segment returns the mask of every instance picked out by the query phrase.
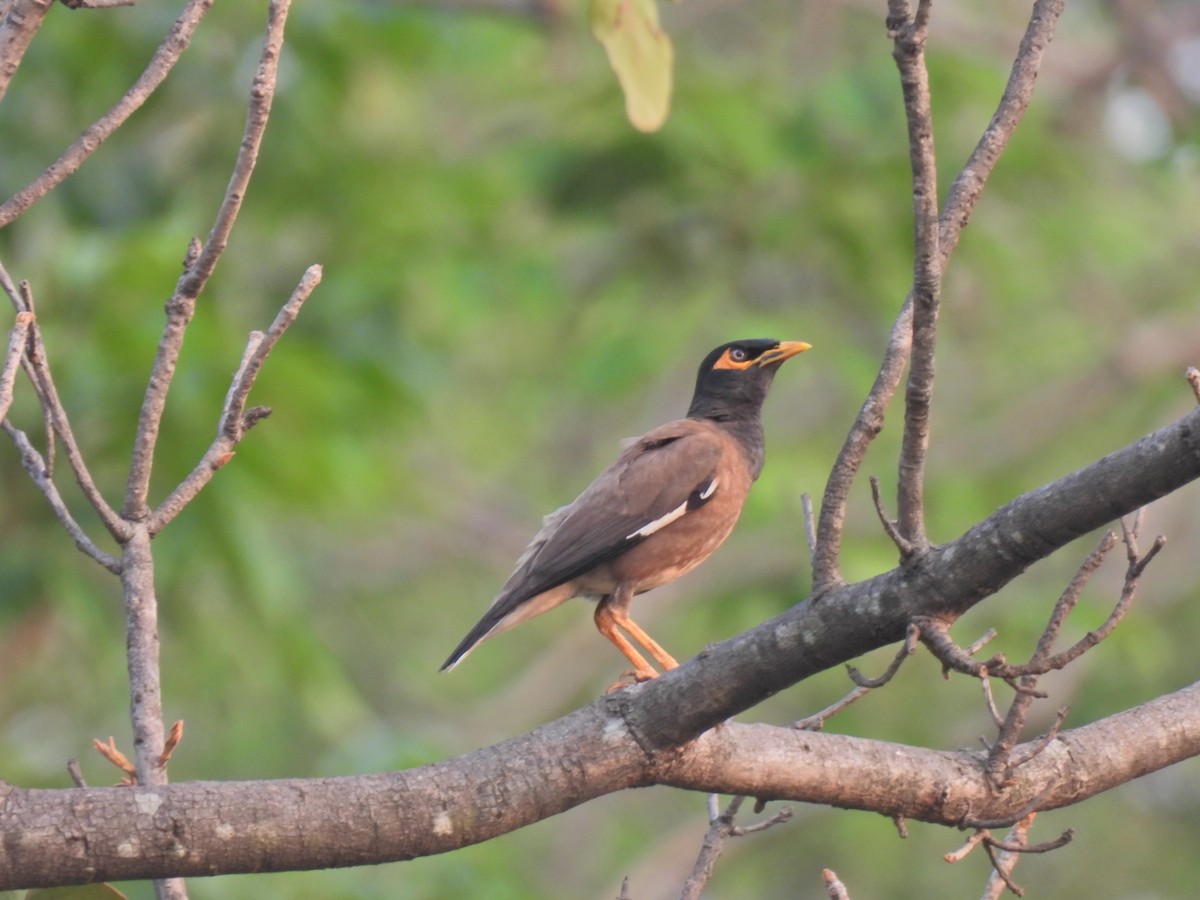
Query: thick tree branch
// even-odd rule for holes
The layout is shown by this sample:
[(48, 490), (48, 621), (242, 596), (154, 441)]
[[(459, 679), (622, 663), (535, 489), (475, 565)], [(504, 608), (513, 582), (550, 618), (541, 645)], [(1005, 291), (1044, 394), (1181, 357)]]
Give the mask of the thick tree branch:
[(713, 725), (808, 676), (905, 637), (909, 623), (918, 616), (952, 620), (1004, 586), (1031, 565), (1078, 538), (1200, 477), (1200, 411), (1199, 407), (1171, 425), (1070, 475), (1017, 498), (954, 540), (875, 578), (823, 592), (756, 628), (709, 649), (694, 662), (657, 678), (630, 709), (631, 723), (646, 747), (676, 747)]
[(10, 224), (38, 200), (79, 169), (92, 153), (118, 129), (141, 106), (165, 79), (189, 44), (197, 26), (214, 0), (190, 0), (153, 56), (145, 71), (115, 106), (99, 120), (87, 128), (62, 156), (32, 182), (0, 205), (0, 229)]
[[(1200, 753), (1200, 683), (1064, 734), (1017, 774), (1010, 788), (998, 794), (986, 775), (984, 753), (928, 750), (854, 737), (730, 723), (675, 751), (648, 755), (627, 730), (609, 697), (521, 737), (456, 758), (401, 772), (329, 779), (181, 783), (160, 787), (24, 790), (0, 783), (0, 830), (9, 838), (0, 843), (0, 890), (90, 881), (293, 870), (370, 864), (432, 855), (487, 840), (617, 790), (658, 783), (687, 789), (834, 805), (948, 825), (974, 820), (1016, 821), (1033, 799), (1038, 809), (1061, 808)], [(347, 827), (346, 809), (355, 809), (355, 827)]]
[[(903, 637), (914, 616), (953, 618), (994, 592), (1035, 562), (1082, 535), (1200, 477), (1200, 408), (1175, 423), (1062, 479), (1019, 497), (957, 539), (875, 579), (829, 591), (645, 684), (628, 687), (529, 734), (455, 759), (389, 775), (297, 781), (181, 784), (139, 788), (37, 791), (0, 787), (0, 833), (13, 837), (0, 843), (0, 889), (103, 879), (141, 878), (357, 865), (438, 853), (494, 837), (613, 791), (657, 782), (710, 792), (834, 804), (934, 822), (1007, 821), (1036, 799), (1038, 808), (1062, 807), (1200, 752), (1200, 684), (1057, 737), (1013, 774), (1012, 784), (1000, 794), (986, 777), (986, 754), (933, 751), (785, 728), (729, 724), (688, 745), (698, 734), (806, 676)], [(347, 828), (345, 809), (361, 811), (361, 828)], [(118, 854), (118, 845), (137, 847), (133, 854)]]

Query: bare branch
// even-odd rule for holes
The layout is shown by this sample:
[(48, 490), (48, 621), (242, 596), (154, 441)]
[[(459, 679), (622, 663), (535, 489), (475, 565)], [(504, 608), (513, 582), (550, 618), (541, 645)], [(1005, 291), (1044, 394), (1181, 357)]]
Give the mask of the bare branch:
[(303, 304), (320, 282), (322, 270), (318, 264), (307, 270), (288, 301), (282, 308), (266, 333), (252, 332), (240, 364), (233, 378), (225, 400), (216, 438), (192, 471), (154, 511), (149, 520), (150, 534), (156, 534), (179, 514), (220, 469), (232, 458), (235, 449), (247, 430), (271, 413), (269, 409), (259, 406), (246, 411), (245, 406), (250, 391), (267, 357), (279, 339), (297, 317)]
[(882, 675), (874, 679), (865, 677), (853, 666), (847, 666), (847, 674), (857, 687), (839, 700), (819, 712), (793, 723), (792, 727), (798, 730), (819, 731), (828, 719), (847, 708), (872, 690), (883, 686), (892, 679), (902, 664), (914, 651), (919, 635), (919, 629), (913, 624), (909, 629), (906, 641), (889, 666)]
[(879, 372), (838, 454), (826, 483), (818, 521), (816, 550), (813, 555), (813, 589), (816, 594), (843, 584), (840, 568), (841, 542), (847, 504), (852, 484), (863, 463), (870, 444), (883, 428), (886, 411), (900, 383), (911, 349), (912, 319), (912, 305), (910, 297), (904, 304), (891, 330)]
[(15, 378), (24, 353), (28, 333), (33, 323), (34, 313), (27, 311), (21, 311), (16, 315), (14, 325), (10, 333), (6, 352), (0, 365), (0, 420), (4, 419), (13, 401)]
[[(26, 355), (39, 399), (55, 434), (61, 440), (68, 463), (82, 492), (110, 533), (119, 541), (127, 534), (127, 526), (103, 496), (91, 475), (75, 436), (65, 409), (57, 392), (36, 318), (31, 324), (28, 349)], [(27, 282), (22, 282), (26, 297), (32, 309), (31, 298), (28, 294)]]
[(226, 246), (254, 168), (274, 96), (278, 63), (290, 0), (273, 0), (269, 7), (267, 30), (252, 87), (243, 138), (226, 193), (202, 250), (196, 255), (189, 250), (187, 265), (166, 305), (167, 319), (152, 368), (138, 421), (122, 513), (126, 519), (141, 521), (150, 515), (147, 502), (155, 446), (168, 392), (182, 346), (186, 329), (194, 313), (196, 300), (206, 284)]
[[(1091, 577), (1114, 547), (1117, 539), (1114, 532), (1108, 531), (1101, 539), (1085, 559), (1058, 600), (1031, 656), (1029, 664), (1032, 670), (1022, 675), (1016, 695), (1000, 728), (998, 737), (989, 754), (988, 769), (990, 775), (1001, 785), (1009, 778), (1014, 767), (1008, 757), (1023, 729), (1034, 698), (1033, 691), (1036, 687), (1039, 673), (1034, 670), (1046, 664), (1066, 618), (1074, 608)], [(1006, 672), (1012, 672), (1011, 667), (1000, 666)], [(1056, 732), (1061, 718), (1052, 732)]]
[(135, 5), (139, 0), (60, 0), (64, 5), (72, 9), (101, 9), (131, 6)]
[(42, 492), (55, 515), (66, 530), (77, 548), (109, 571), (118, 574), (121, 566), (118, 559), (97, 547), (81, 528), (70, 512), (48, 472), (44, 459), (29, 440), (25, 433), (14, 427), (6, 420), (0, 420), (0, 429), (10, 436), (20, 455), (22, 464), (36, 487)]
[(899, 71), (908, 130), (913, 193), (914, 249), (912, 353), (905, 399), (904, 428), (899, 466), (897, 528), (914, 554), (923, 552), (928, 546), (924, 520), (924, 474), (934, 377), (934, 357), (941, 279), (944, 262), (939, 246), (940, 235), (937, 188), (937, 174), (928, 73), (924, 54), (930, 5), (922, 0), (914, 17), (907, 0), (889, 0), (888, 27), (894, 42), (893, 56)]
[(8, 6), (6, 13), (0, 25), (0, 99), (4, 98), (8, 85), (16, 72), (25, 53), (41, 25), (49, 9), (53, 4), (53, 0), (14, 0)]
[(706, 834), (698, 857), (680, 895), (680, 900), (698, 900), (705, 885), (711, 877), (714, 865), (722, 851), (725, 840), (730, 837), (739, 837), (761, 832), (791, 819), (794, 811), (788, 806), (764, 820), (747, 826), (735, 826), (735, 819), (746, 798), (740, 795), (732, 797), (724, 812), (716, 814), (717, 795), (710, 794), (708, 799), (710, 812), (710, 827)]
[(1052, 39), (1066, 0), (1035, 0), (1030, 19), (1023, 36), (999, 105), (984, 133), (948, 193), (939, 221), (939, 248), (944, 265), (948, 261), (955, 248), (987, 181), (1028, 108), (1046, 49)]
[(811, 495), (805, 491), (801, 496), (802, 513), (805, 531), (806, 545), (809, 552), (810, 560), (816, 552), (816, 540), (815, 519)]
[(883, 507), (878, 478), (870, 475), (869, 480), (874, 507), (880, 522), (885, 532), (900, 552), (902, 559), (908, 558), (914, 551), (914, 545), (899, 532), (896, 522), (889, 517)]
[[(95, 150), (106, 140), (142, 105), (164, 80), (188, 46), (198, 24), (214, 0), (189, 0), (143, 73), (117, 104), (95, 123), (87, 128), (59, 159), (27, 186), (0, 205), (0, 229), (14, 221), (38, 200), (79, 169)], [(22, 4), (29, 7), (38, 4)]]

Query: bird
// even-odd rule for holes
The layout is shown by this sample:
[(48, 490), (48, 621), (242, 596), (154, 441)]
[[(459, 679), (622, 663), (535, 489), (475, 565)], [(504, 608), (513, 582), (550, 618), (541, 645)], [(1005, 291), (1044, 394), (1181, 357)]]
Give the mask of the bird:
[(548, 515), (487, 610), (440, 667), (442, 672), (453, 669), (481, 642), (576, 597), (595, 598), (594, 625), (634, 666), (629, 674), (639, 683), (659, 675), (631, 641), (637, 642), (665, 671), (678, 667), (677, 661), (629, 617), (633, 597), (671, 582), (702, 563), (724, 542), (736, 524), (750, 488), (763, 469), (765, 444), (760, 410), (780, 364), (812, 346), (802, 341), (747, 339), (725, 343), (709, 352), (699, 366), (692, 400), (685, 417), (665, 424), (625, 443), (622, 453), (573, 502)]

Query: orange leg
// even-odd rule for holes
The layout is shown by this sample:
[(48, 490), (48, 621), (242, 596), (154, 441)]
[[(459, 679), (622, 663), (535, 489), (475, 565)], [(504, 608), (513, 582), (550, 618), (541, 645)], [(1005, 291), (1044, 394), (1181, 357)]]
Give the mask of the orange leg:
[(594, 616), (598, 630), (616, 646), (633, 663), (635, 678), (639, 681), (649, 680), (658, 674), (637, 651), (632, 644), (618, 629), (623, 629), (655, 659), (665, 671), (678, 667), (677, 661), (628, 616), (628, 607), (633, 595), (629, 589), (619, 589), (616, 593), (600, 598)]
[(597, 605), (594, 615), (594, 619), (599, 632), (617, 647), (621, 652), (634, 666), (634, 676), (637, 681), (644, 681), (657, 677), (658, 674), (619, 630), (617, 620), (611, 607), (602, 599)]

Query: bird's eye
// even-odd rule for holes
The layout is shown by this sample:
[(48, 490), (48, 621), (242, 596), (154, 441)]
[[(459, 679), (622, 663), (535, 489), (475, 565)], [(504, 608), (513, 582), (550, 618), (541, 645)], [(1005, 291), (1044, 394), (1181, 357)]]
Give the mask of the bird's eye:
[(748, 352), (742, 348), (732, 348), (729, 352), (730, 359), (735, 362), (744, 362), (748, 360), (749, 356)]

